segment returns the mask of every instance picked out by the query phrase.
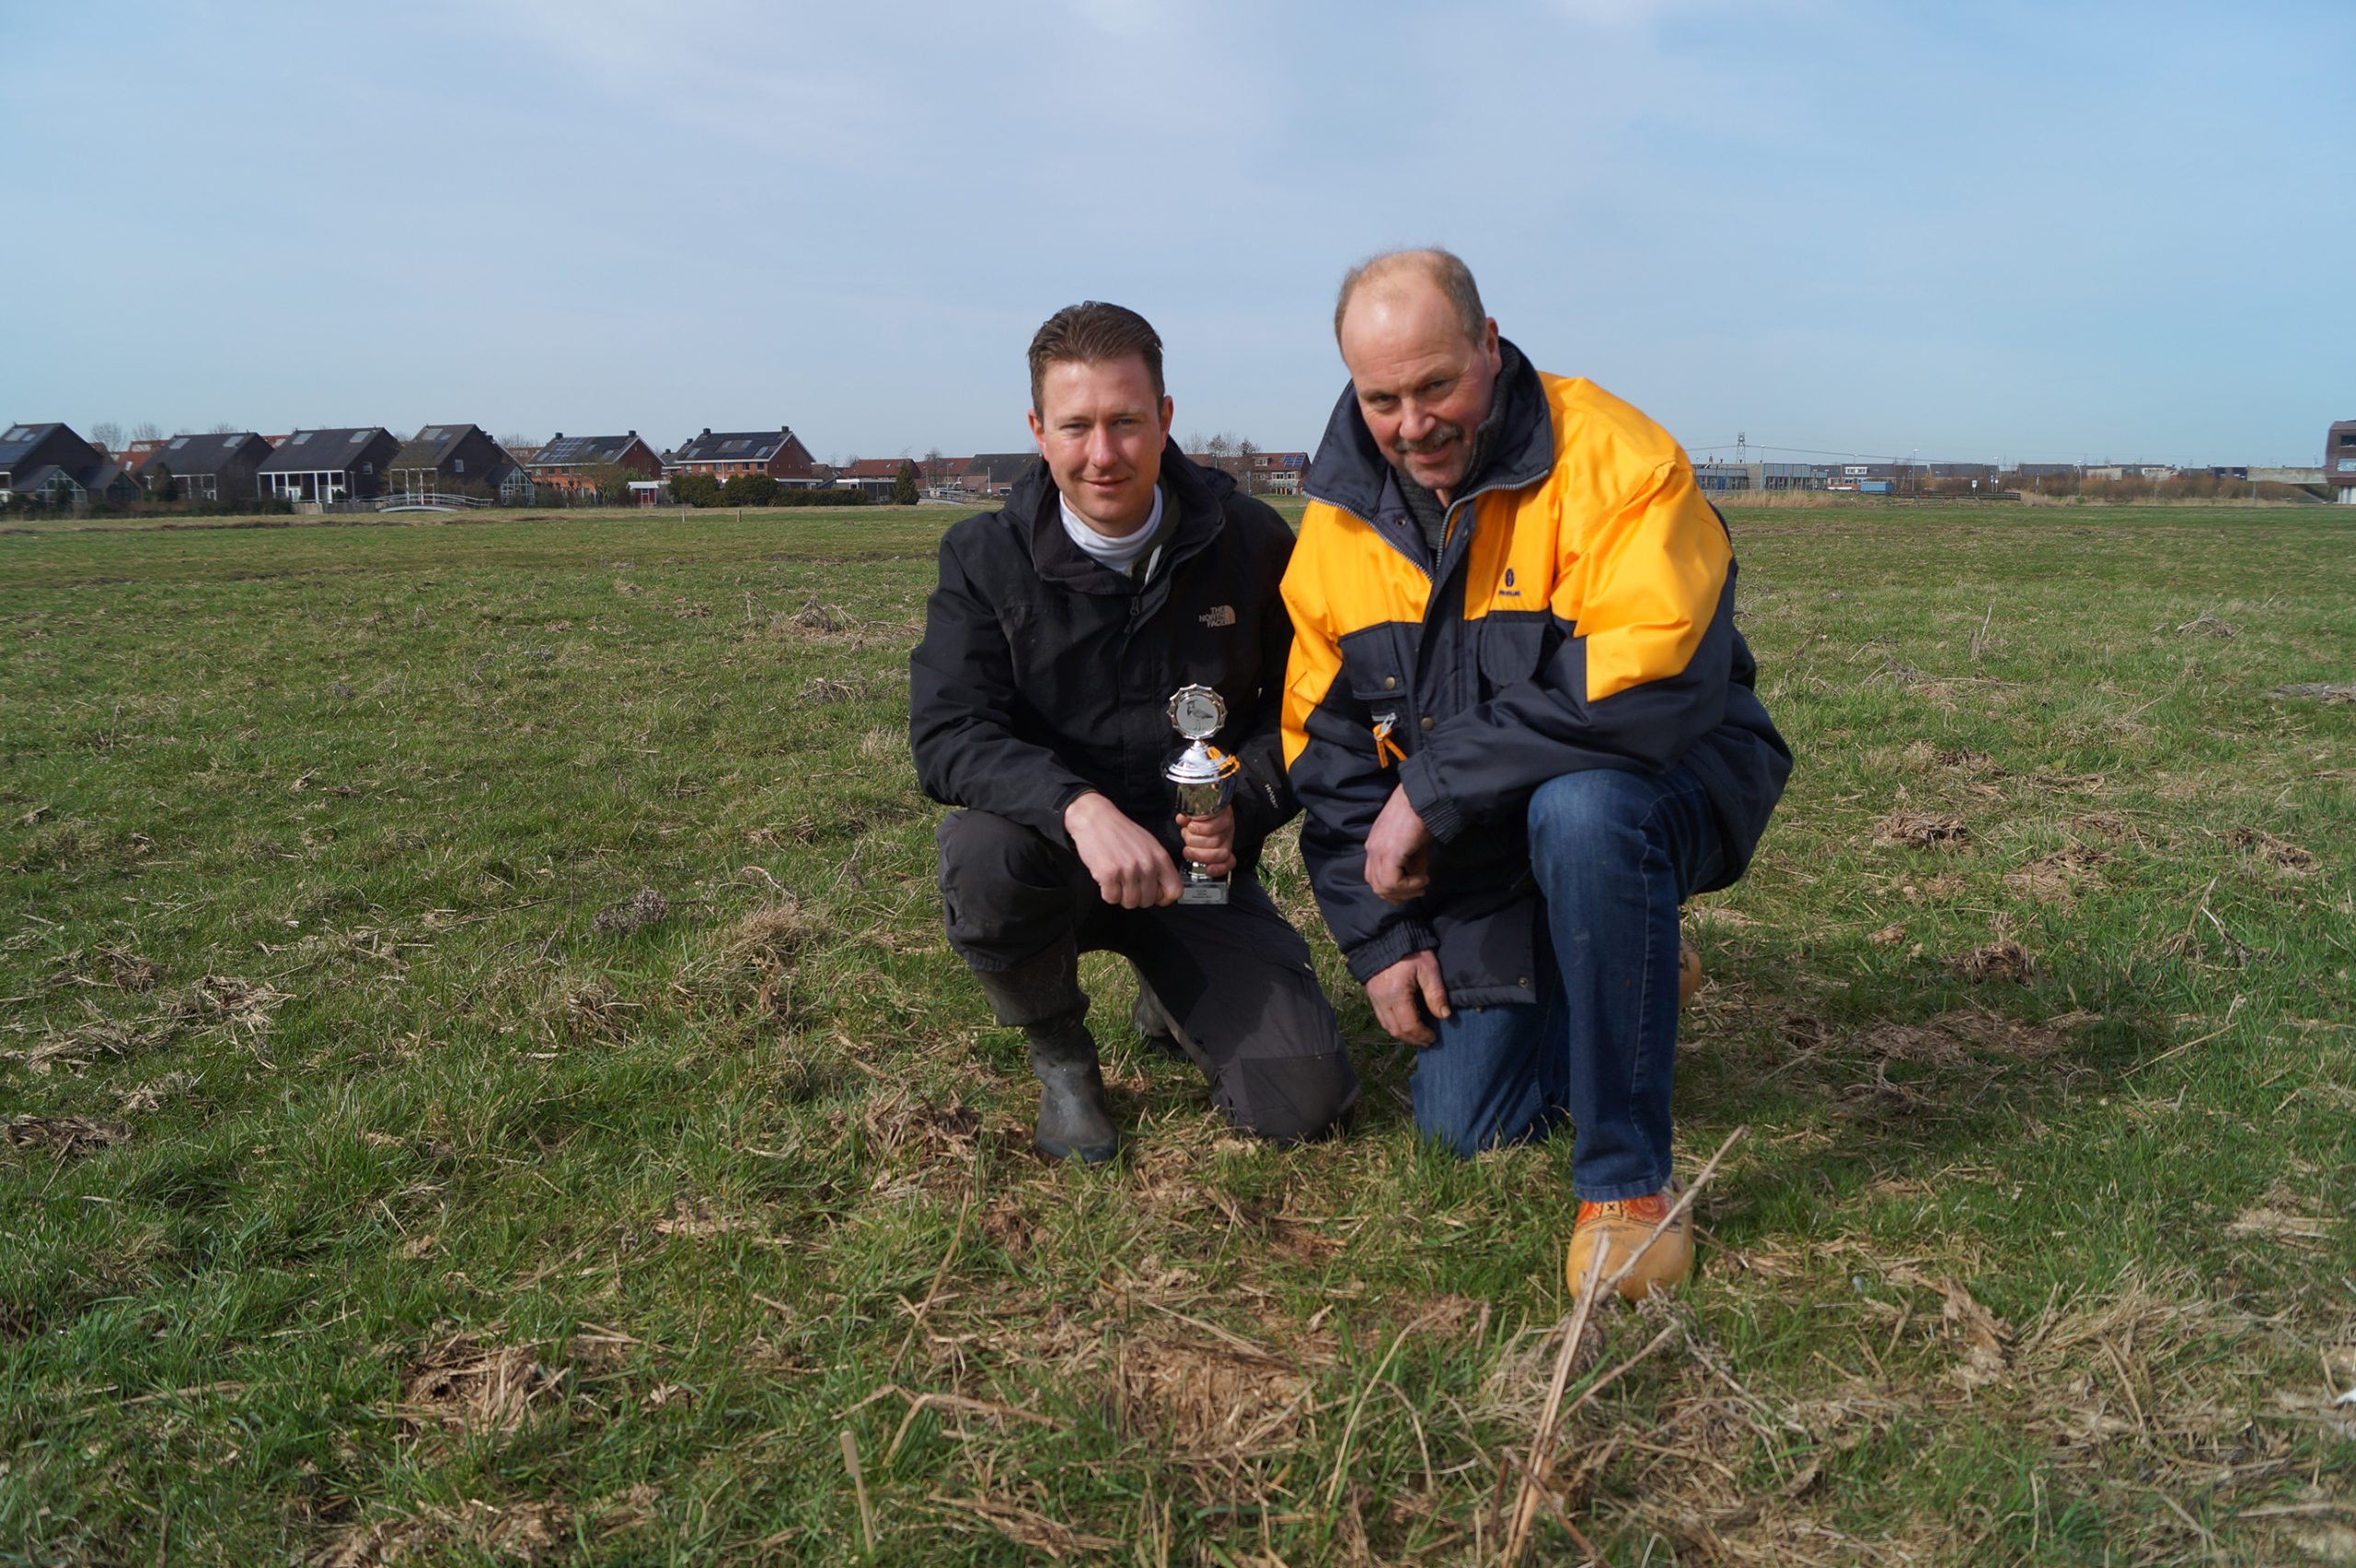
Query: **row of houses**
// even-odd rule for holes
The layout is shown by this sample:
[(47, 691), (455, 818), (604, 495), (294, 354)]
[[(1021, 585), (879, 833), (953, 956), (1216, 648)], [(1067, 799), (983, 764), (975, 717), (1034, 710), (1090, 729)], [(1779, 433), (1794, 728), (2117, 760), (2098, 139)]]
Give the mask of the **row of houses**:
[(837, 482), (791, 431), (702, 432), (672, 452), (658, 453), (633, 431), (620, 435), (555, 437), (540, 447), (512, 453), (476, 424), (429, 424), (405, 442), (382, 427), (298, 430), (280, 436), (237, 431), (137, 441), (117, 453), (88, 441), (62, 422), (15, 424), (0, 433), (0, 502), (20, 494), (61, 505), (119, 504), (165, 497), (210, 503), (275, 499), (307, 507), (403, 498), (423, 501), (459, 497), (529, 505), (543, 487), (559, 491), (590, 490), (617, 473), (636, 477), (650, 492), (675, 476), (767, 474), (781, 485), (804, 489)]

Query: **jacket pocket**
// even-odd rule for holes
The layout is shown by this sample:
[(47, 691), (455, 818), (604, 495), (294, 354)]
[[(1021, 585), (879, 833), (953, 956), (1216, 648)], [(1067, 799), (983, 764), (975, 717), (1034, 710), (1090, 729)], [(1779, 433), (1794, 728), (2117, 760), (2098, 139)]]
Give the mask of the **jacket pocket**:
[(1486, 700), (1507, 687), (1534, 677), (1546, 655), (1550, 616), (1542, 612), (1493, 612), (1481, 618), (1478, 639), (1482, 699)]
[(1344, 673), (1353, 697), (1370, 708), (1403, 709), (1412, 699), (1412, 687), (1405, 663), (1401, 656), (1396, 627), (1387, 623), (1354, 630), (1338, 640)]

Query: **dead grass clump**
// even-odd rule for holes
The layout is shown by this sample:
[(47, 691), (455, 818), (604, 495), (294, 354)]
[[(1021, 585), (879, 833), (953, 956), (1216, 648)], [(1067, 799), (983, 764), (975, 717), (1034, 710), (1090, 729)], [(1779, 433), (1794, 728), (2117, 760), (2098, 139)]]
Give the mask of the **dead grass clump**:
[(1184, 1456), (1242, 1461), (1297, 1442), (1310, 1402), (1311, 1380), (1296, 1364), (1276, 1355), (1246, 1348), (1244, 1342), (1133, 1334), (1124, 1338), (1114, 1352), (1114, 1389), (1121, 1426), (1138, 1436), (1165, 1442)]
[(2020, 1061), (2039, 1061), (2065, 1051), (2080, 1028), (2097, 1015), (2075, 1010), (2039, 1023), (2027, 1023), (1977, 1008), (1951, 1010), (1918, 1025), (1885, 1021), (1861, 1035), (1859, 1044), (1872, 1057), (1931, 1066), (1950, 1066), (1980, 1055)]
[(75, 1116), (48, 1116), (23, 1114), (11, 1118), (0, 1131), (0, 1141), (11, 1147), (46, 1149), (62, 1158), (86, 1150), (109, 1147), (127, 1139), (131, 1130), (122, 1123)]
[(857, 626), (859, 619), (841, 606), (823, 604), (813, 598), (792, 614), (772, 618), (795, 630), (831, 635), (851, 629)]
[(2267, 832), (2244, 826), (2233, 829), (2226, 836), (2226, 843), (2246, 851), (2286, 875), (2301, 877), (2314, 873), (2319, 866), (2316, 857), (2302, 847)]
[(45, 1075), (60, 1065), (75, 1072), (86, 1068), (103, 1056), (127, 1056), (166, 1043), (176, 1030), (175, 1010), (169, 1009), (155, 1022), (139, 1024), (98, 1015), (94, 1009), (83, 1024), (49, 1032), (38, 1043), (22, 1051), (0, 1050), (0, 1061), (20, 1064), (35, 1073)]
[(503, 1506), (471, 1499), (457, 1510), (433, 1508), (419, 1516), (377, 1521), (348, 1530), (307, 1559), (311, 1568), (376, 1568), (381, 1565), (441, 1562), (461, 1554), (534, 1562), (554, 1554), (564, 1544), (571, 1518), (560, 1504), (511, 1504)]
[(984, 1132), (982, 1117), (955, 1096), (942, 1103), (917, 1099), (905, 1090), (871, 1102), (862, 1119), (871, 1152), (893, 1160), (905, 1157), (923, 1168), (944, 1164), (969, 1165)]
[(861, 676), (841, 677), (827, 676), (820, 678), (803, 686), (797, 695), (797, 700), (806, 705), (821, 705), (862, 699), (869, 695), (869, 682)]
[(637, 1009), (637, 1004), (622, 1001), (612, 984), (602, 979), (592, 979), (576, 987), (561, 991), (557, 1014), (565, 1036), (575, 1043), (617, 1043), (626, 1036), (629, 1013)]
[(667, 902), (658, 891), (644, 887), (632, 898), (610, 904), (598, 911), (592, 920), (592, 929), (602, 934), (627, 935), (663, 921), (668, 915)]
[(2039, 857), (2005, 874), (2003, 882), (2010, 891), (2044, 901), (2066, 904), (2075, 901), (2081, 882), (2111, 858), (2108, 852), (2089, 846), (2073, 845)]
[(174, 1070), (151, 1082), (130, 1090), (119, 1096), (118, 1110), (125, 1115), (150, 1113), (167, 1101), (178, 1098), (198, 1083), (198, 1074), (185, 1070)]
[(233, 976), (208, 974), (197, 981), (173, 1006), (182, 1015), (218, 1020), (232, 1031), (258, 1036), (269, 1032), (275, 1011), (293, 997), (264, 983), (258, 983)]
[(2237, 636), (2237, 628), (2216, 617), (2204, 614), (2186, 622), (2177, 625), (2174, 629), (2177, 635), (2197, 635), (2223, 639)]
[(1977, 983), (2002, 980), (2025, 985), (2032, 978), (2037, 965), (2033, 957), (2018, 941), (2004, 939), (1955, 956), (1949, 962), (1950, 967), (1965, 979)]
[(752, 909), (718, 936), (706, 958), (696, 966), (696, 977), (708, 988), (728, 989), (749, 974), (754, 983), (753, 1011), (767, 1018), (784, 1014), (792, 974), (814, 932), (798, 899), (788, 893), (780, 901)]
[(2314, 698), (2327, 704), (2343, 703), (2356, 703), (2356, 683), (2303, 683), (2280, 686), (2270, 689), (2269, 696), (2283, 698)]
[(490, 1345), (468, 1334), (459, 1334), (426, 1351), (413, 1361), (405, 1378), (399, 1414), (412, 1431), (437, 1430), (472, 1434), (512, 1434), (537, 1413), (561, 1406), (563, 1371), (542, 1365), (532, 1345)]
[(1971, 835), (1960, 817), (1952, 815), (1896, 810), (1877, 821), (1873, 833), (1876, 842), (1914, 848), (1954, 847), (1968, 843)]
[(157, 982), (159, 971), (151, 961), (127, 949), (110, 945), (100, 945), (86, 955), (79, 948), (62, 956), (56, 962), (62, 978), (70, 983), (134, 991), (149, 990)]

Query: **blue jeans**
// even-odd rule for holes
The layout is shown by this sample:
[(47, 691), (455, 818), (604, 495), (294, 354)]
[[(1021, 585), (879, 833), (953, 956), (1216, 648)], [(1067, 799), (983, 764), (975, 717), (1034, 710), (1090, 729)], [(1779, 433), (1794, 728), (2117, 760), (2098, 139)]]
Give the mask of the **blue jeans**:
[(1438, 1043), (1419, 1052), (1410, 1088), (1417, 1129), (1467, 1158), (1484, 1148), (1541, 1136), (1566, 1114), (1574, 1124), (1573, 1184), (1582, 1201), (1607, 1202), (1650, 1194), (1667, 1185), (1671, 1170), (1671, 1093), (1678, 1015), (1680, 905), (1690, 890), (1717, 876), (1725, 855), (1719, 827), (1700, 779), (1682, 766), (1662, 776), (1599, 769), (1566, 774), (1539, 788), (1527, 807), (1531, 863), (1543, 902), (1536, 966), (1536, 1004), (1465, 1008), (1435, 1023)]

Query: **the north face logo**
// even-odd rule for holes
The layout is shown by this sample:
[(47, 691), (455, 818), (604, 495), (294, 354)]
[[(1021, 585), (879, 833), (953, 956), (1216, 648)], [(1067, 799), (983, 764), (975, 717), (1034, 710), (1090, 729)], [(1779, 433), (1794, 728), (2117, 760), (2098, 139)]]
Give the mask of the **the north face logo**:
[(1211, 628), (1236, 625), (1237, 617), (1232, 605), (1221, 605), (1213, 607), (1199, 617), (1200, 623)]

